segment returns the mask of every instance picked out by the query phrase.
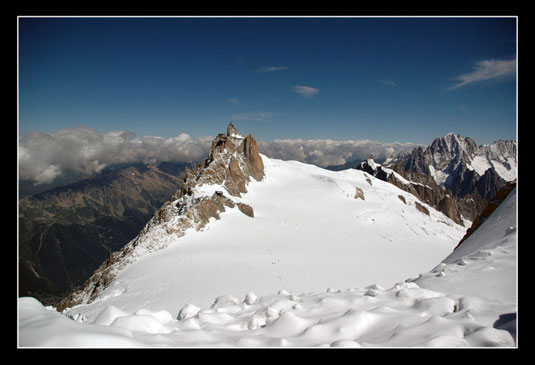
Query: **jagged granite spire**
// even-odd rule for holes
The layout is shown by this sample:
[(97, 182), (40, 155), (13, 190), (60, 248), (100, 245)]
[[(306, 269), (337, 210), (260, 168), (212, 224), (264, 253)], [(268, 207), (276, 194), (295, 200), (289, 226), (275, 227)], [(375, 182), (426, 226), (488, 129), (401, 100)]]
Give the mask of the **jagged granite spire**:
[(104, 289), (112, 283), (119, 271), (132, 262), (148, 253), (162, 249), (183, 235), (190, 227), (201, 231), (212, 218), (220, 219), (220, 214), (228, 208), (238, 207), (241, 212), (250, 217), (254, 217), (254, 211), (252, 207), (241, 202), (234, 201), (231, 197), (238, 197), (247, 192), (247, 185), (251, 178), (260, 181), (264, 176), (264, 165), (258, 151), (257, 142), (251, 134), (246, 137), (240, 134), (231, 121), (227, 128), (227, 134), (219, 134), (212, 142), (208, 157), (195, 166), (192, 170), (187, 169), (182, 187), (157, 211), (139, 234), (119, 251), (112, 253), (109, 257), (84, 284), (81, 289), (73, 293), (59, 303), (57, 307), (59, 311), (83, 303), (89, 303), (96, 299)]
[(237, 137), (235, 136), (241, 137), (241, 135), (233, 124), (231, 120), (227, 128), (227, 136), (232, 137)]
[(258, 152), (258, 146), (256, 141), (251, 134), (244, 138), (238, 131), (231, 121), (227, 128), (227, 134), (219, 134), (212, 142), (208, 158), (204, 159), (194, 170), (188, 170), (181, 191), (182, 196), (189, 193), (194, 186), (211, 185), (215, 184), (224, 186), (227, 191), (230, 195), (239, 197), (241, 193), (247, 193), (246, 185), (250, 180), (250, 176), (259, 182), (264, 176), (264, 166), (261, 158)]

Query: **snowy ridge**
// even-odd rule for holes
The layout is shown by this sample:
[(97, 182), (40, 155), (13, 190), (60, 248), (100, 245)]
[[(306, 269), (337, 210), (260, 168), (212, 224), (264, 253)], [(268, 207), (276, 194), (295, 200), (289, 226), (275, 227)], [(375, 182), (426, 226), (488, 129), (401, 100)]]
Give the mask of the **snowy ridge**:
[[(517, 193), (515, 188), (506, 199), (482, 224), (479, 228), (437, 266), (433, 269), (432, 273), (447, 274), (451, 279), (447, 281), (435, 281), (432, 274), (423, 275), (416, 281), (421, 285), (438, 290), (468, 295), (468, 293), (477, 297), (492, 300), (499, 298), (509, 303), (516, 303), (516, 207)], [(471, 272), (470, 283), (464, 281), (467, 271)]]
[(321, 292), (295, 295), (285, 290), (260, 297), (249, 291), (242, 300), (230, 295), (219, 296), (208, 309), (189, 304), (183, 306), (176, 318), (165, 310), (154, 311), (142, 308), (132, 312), (124, 311), (112, 305), (107, 306), (91, 324), (84, 316), (76, 315), (68, 318), (30, 298), (19, 298), (20, 318), (20, 337), (22, 346), (67, 347), (166, 347), (170, 346), (193, 347), (397, 347), (516, 347), (516, 292), (504, 291), (505, 286), (515, 287), (516, 278), (513, 274), (516, 261), (516, 188), (506, 200), (476, 232), (440, 264), (417, 279), (409, 279), (386, 288), (376, 284), (354, 289), (331, 289)]
[(220, 218), (220, 214), (228, 208), (238, 207), (239, 211), (248, 216), (254, 216), (253, 208), (236, 201), (230, 197), (240, 198), (242, 193), (248, 192), (246, 186), (252, 177), (256, 180), (261, 180), (264, 175), (262, 160), (258, 154), (256, 140), (250, 135), (244, 138), (230, 122), (227, 128), (227, 134), (220, 134), (213, 140), (208, 158), (204, 160), (192, 170), (187, 169), (184, 183), (179, 191), (155, 213), (139, 234), (119, 251), (112, 254), (93, 274), (80, 289), (72, 293), (58, 304), (58, 308), (63, 309), (72, 306), (90, 302), (101, 297), (101, 292), (110, 285), (121, 271), (141, 258), (165, 248), (190, 231), (200, 231), (212, 221)]
[[(220, 151), (215, 151), (213, 147), (210, 156), (211, 160), (208, 166), (198, 172), (195, 181), (191, 186), (187, 194), (179, 194), (177, 199), (173, 199), (162, 207), (164, 219), (161, 214), (156, 214), (147, 225), (136, 240), (132, 242), (133, 248), (130, 256), (134, 260), (147, 254), (163, 249), (190, 230), (198, 231), (203, 229), (206, 224), (196, 208), (197, 204), (208, 201), (218, 194), (223, 194), (228, 204), (241, 202), (240, 195), (230, 191), (225, 185), (230, 178), (220, 171), (225, 171), (232, 160), (236, 160), (241, 171), (246, 171), (248, 166), (243, 153), (237, 152), (244, 138), (234, 127), (229, 130), (226, 141), (234, 146), (229, 148), (228, 144)], [(217, 218), (209, 218), (214, 221)]]
[[(385, 173), (387, 182), (393, 175), (396, 179), (398, 181), (404, 185), (417, 185), (425, 187), (429, 189), (433, 189), (427, 185), (417, 182), (409, 180), (390, 168), (385, 167), (386, 163), (382, 164), (377, 163), (371, 158), (366, 161), (366, 162), (371, 169), (376, 172), (380, 170)], [(360, 164), (363, 166), (363, 163)]]

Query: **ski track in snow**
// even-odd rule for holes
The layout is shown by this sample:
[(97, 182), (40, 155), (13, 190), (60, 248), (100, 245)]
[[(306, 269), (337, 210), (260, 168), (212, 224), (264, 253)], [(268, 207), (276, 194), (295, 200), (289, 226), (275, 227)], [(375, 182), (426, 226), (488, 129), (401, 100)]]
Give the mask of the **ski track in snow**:
[[(433, 218), (444, 223), (426, 224), (414, 207), (415, 197), (372, 177), (373, 186), (366, 182), (364, 172), (354, 170), (331, 172), (299, 163), (265, 159), (266, 181), (248, 184), (249, 193), (238, 200), (255, 207), (255, 219), (246, 217), (235, 209), (223, 213), (221, 221), (211, 222), (203, 232), (190, 231), (177, 242), (126, 267), (94, 303), (72, 308), (63, 315), (31, 298), (19, 298), (19, 344), (23, 347), (448, 347), (516, 346), (516, 190), (463, 246), (445, 259), (465, 231), (430, 209)], [(365, 201), (354, 198), (356, 185), (364, 191)], [(311, 243), (332, 240), (331, 249)], [(317, 230), (335, 223), (339, 230)], [(314, 204), (299, 206), (291, 203), (312, 200)], [(312, 214), (312, 206), (323, 210), (323, 214)], [(399, 205), (394, 208), (385, 204), (385, 198)], [(397, 198), (398, 193), (406, 198), (407, 205)], [(266, 196), (279, 196), (276, 200), (261, 199)], [(236, 232), (225, 227), (240, 227)], [(406, 266), (395, 265), (402, 260)], [(438, 238), (449, 237), (443, 243)]]

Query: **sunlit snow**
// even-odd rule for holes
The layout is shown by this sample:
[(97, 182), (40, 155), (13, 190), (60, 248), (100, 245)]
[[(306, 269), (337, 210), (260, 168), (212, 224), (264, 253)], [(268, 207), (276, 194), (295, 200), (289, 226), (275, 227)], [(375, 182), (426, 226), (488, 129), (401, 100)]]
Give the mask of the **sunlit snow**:
[[(466, 230), (429, 206), (429, 216), (415, 208), (416, 197), (358, 170), (334, 172), (293, 161), (274, 160), (263, 157), (266, 175), (263, 181), (248, 183), (248, 193), (233, 199), (254, 207), (254, 218), (246, 216), (237, 209), (230, 209), (199, 232), (192, 230), (163, 249), (140, 258), (120, 272), (114, 282), (92, 303), (74, 307), (62, 314), (43, 306), (33, 298), (19, 298), (19, 345), (23, 347), (151, 347), (155, 346), (262, 347), (268, 346), (301, 347), (516, 346), (516, 289), (516, 255), (516, 190), (480, 228), (483, 233), (469, 238), (454, 258), (448, 257)], [(364, 199), (354, 197), (356, 188), (362, 189)], [(205, 187), (206, 194), (224, 188)]]

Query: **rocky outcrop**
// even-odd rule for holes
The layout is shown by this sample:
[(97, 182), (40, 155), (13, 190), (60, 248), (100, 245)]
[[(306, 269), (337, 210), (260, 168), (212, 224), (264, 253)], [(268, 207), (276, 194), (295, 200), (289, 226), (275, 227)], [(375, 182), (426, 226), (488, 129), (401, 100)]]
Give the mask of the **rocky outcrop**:
[(229, 124), (227, 127), (227, 136), (232, 137), (241, 136), (239, 132), (233, 124), (232, 122), (229, 122)]
[(244, 140), (243, 145), (243, 151), (246, 161), (246, 165), (250, 171), (250, 175), (258, 181), (260, 181), (264, 176), (264, 166), (261, 158), (258, 152), (258, 146), (257, 142), (250, 133)]
[[(229, 197), (238, 197), (247, 192), (246, 186), (252, 178), (259, 181), (264, 177), (264, 168), (261, 157), (258, 152), (257, 144), (252, 135), (244, 138), (231, 122), (227, 129), (227, 134), (220, 134), (213, 140), (208, 158), (203, 160), (191, 170), (187, 170), (182, 188), (167, 202), (155, 214), (144, 230), (149, 230), (154, 226), (179, 236), (183, 234), (188, 228), (202, 229), (208, 222), (210, 218), (219, 219), (219, 213), (225, 210), (225, 206), (233, 208), (237, 204), (240, 211), (249, 216), (254, 216), (253, 208), (241, 203), (236, 203)], [(209, 197), (202, 188), (217, 186), (217, 190)], [(134, 248), (142, 241), (141, 237), (133, 242)]]
[(254, 212), (253, 208), (249, 205), (243, 203), (239, 203), (237, 204), (240, 211), (246, 215), (252, 218), (254, 218)]
[(389, 174), (384, 170), (383, 169), (381, 165), (375, 163), (372, 158), (371, 158), (366, 161), (362, 161), (356, 168), (356, 169), (364, 171), (373, 176), (380, 179), (380, 180), (387, 181), (388, 177)]
[(230, 122), (226, 134), (220, 134), (213, 140), (208, 157), (191, 169), (187, 169), (182, 187), (156, 212), (138, 235), (120, 251), (112, 253), (109, 257), (84, 284), (81, 289), (73, 293), (59, 303), (57, 307), (59, 311), (77, 304), (90, 302), (96, 299), (105, 288), (113, 281), (120, 270), (143, 255), (163, 248), (183, 235), (189, 229), (201, 230), (213, 219), (220, 219), (220, 214), (228, 208), (236, 208), (249, 217), (254, 217), (254, 208), (234, 199), (247, 192), (247, 184), (253, 179), (260, 181), (264, 176), (264, 168), (256, 141), (251, 134), (244, 138)]
[(425, 214), (429, 216), (430, 214), (429, 210), (421, 204), (419, 202), (415, 202), (416, 209)]
[(365, 200), (365, 198), (364, 193), (362, 189), (358, 187), (356, 187), (355, 198), (356, 199), (360, 199)]
[(238, 197), (247, 192), (246, 185), (250, 180), (251, 177), (258, 181), (262, 180), (264, 176), (264, 168), (262, 160), (258, 152), (258, 144), (251, 134), (244, 138), (230, 122), (227, 130), (227, 134), (220, 134), (213, 140), (208, 158), (203, 160), (195, 169), (188, 171), (182, 188), (176, 198), (191, 194), (191, 190), (194, 186), (209, 185), (223, 185), (230, 195)]
[(458, 244), (455, 248), (456, 249), (469, 237), (478, 229), (481, 225), (497, 208), (507, 197), (512, 190), (516, 187), (516, 179), (515, 181), (509, 182), (498, 191), (494, 197), (489, 202), (482, 212), (474, 219), (472, 225), (467, 231), (465, 235)]

